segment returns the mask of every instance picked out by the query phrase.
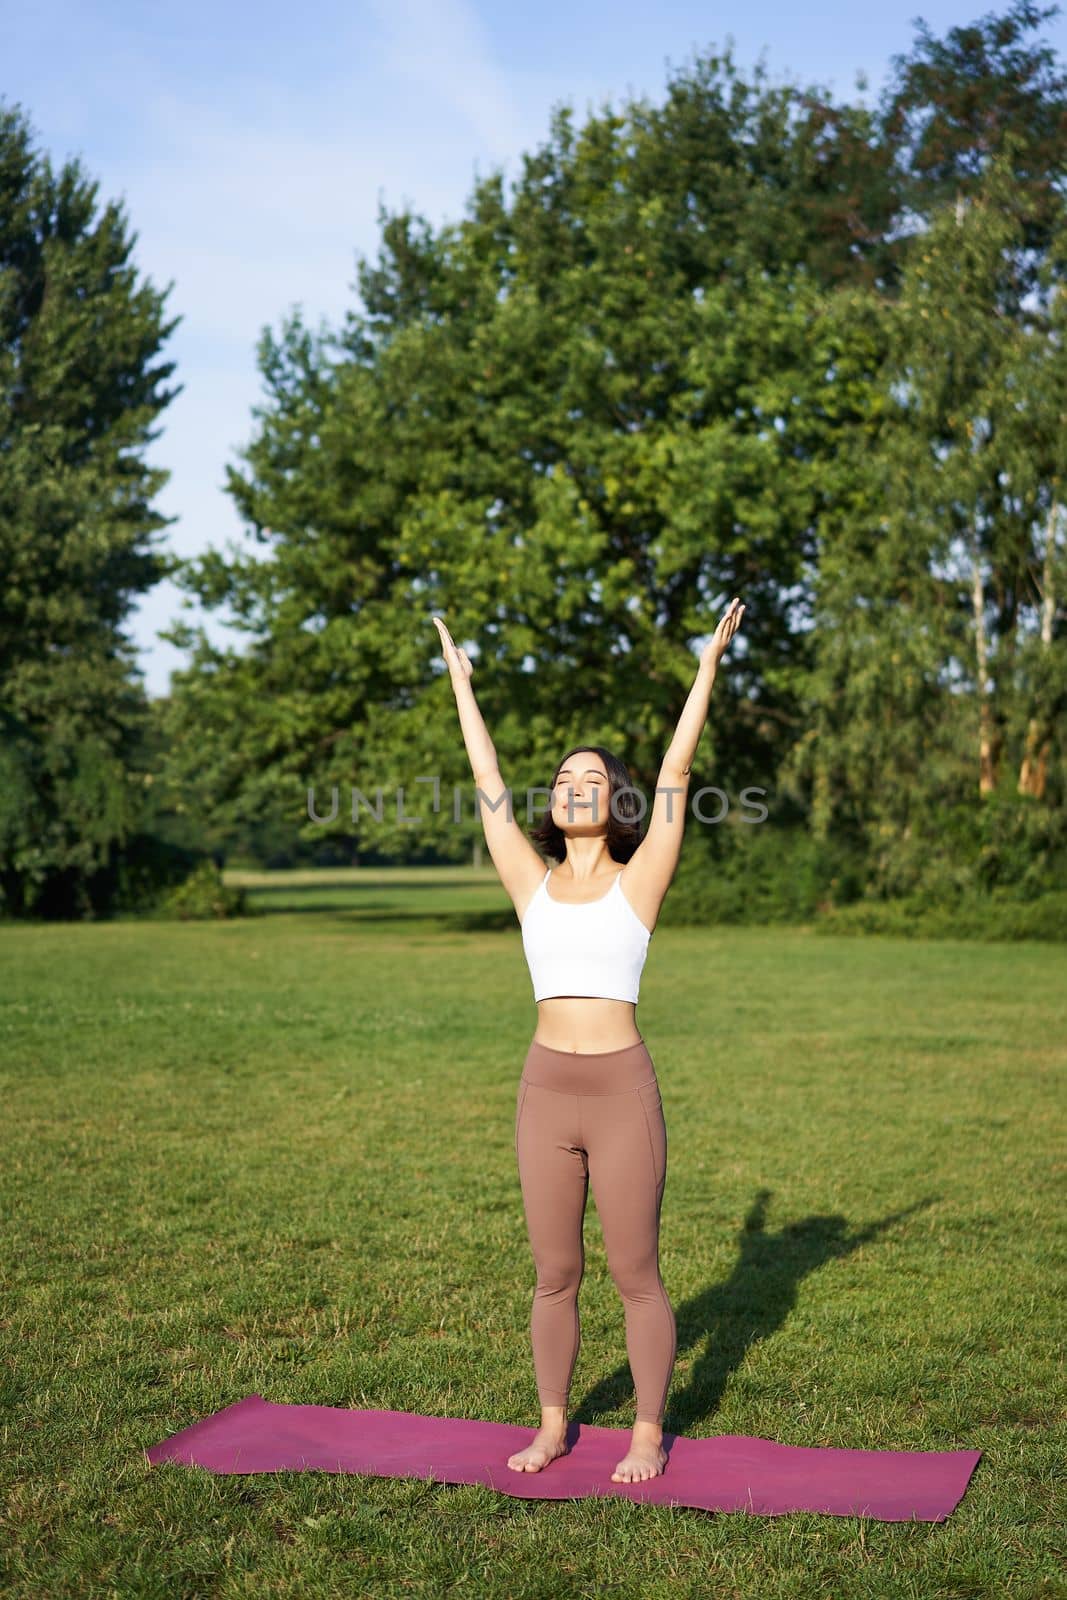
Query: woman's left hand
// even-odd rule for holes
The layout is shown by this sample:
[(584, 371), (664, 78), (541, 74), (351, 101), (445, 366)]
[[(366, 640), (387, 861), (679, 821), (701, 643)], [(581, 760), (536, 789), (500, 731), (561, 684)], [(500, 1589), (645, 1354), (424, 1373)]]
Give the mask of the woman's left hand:
[(713, 668), (717, 666), (729, 643), (740, 625), (745, 608), (740, 602), (735, 596), (720, 622), (713, 637), (704, 648), (701, 654), (701, 666), (709, 665)]

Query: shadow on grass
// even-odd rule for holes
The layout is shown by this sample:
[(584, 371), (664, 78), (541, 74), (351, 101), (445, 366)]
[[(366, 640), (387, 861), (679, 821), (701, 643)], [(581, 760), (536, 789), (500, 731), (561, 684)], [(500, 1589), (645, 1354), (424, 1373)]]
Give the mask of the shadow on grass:
[[(380, 888), (361, 891), (350, 885), (323, 886), (310, 891), (316, 898), (305, 898), (297, 888), (290, 891), (268, 888), (245, 889), (248, 914), (257, 917), (285, 915), (323, 915), (344, 923), (382, 922), (408, 924), (433, 922), (444, 932), (493, 932), (520, 927), (514, 908), (508, 903), (497, 908), (465, 909), (428, 909), (422, 897), (424, 886), (419, 886), (417, 899), (413, 896), (410, 906), (397, 903), (394, 892), (389, 899), (377, 898)], [(456, 885), (437, 885), (429, 887), (456, 892)], [(348, 903), (338, 902), (338, 895), (350, 896)], [(477, 885), (474, 889), (481, 894), (483, 886)], [(332, 899), (319, 899), (326, 892)]]
[[(766, 1206), (772, 1190), (759, 1190), (738, 1236), (738, 1256), (731, 1275), (676, 1308), (677, 1354), (701, 1347), (684, 1385), (671, 1383), (664, 1421), (664, 1448), (669, 1450), (668, 1433), (685, 1435), (717, 1409), (731, 1373), (740, 1367), (750, 1346), (780, 1330), (796, 1305), (798, 1289), (804, 1278), (832, 1259), (845, 1257), (907, 1216), (934, 1203), (939, 1196), (929, 1196), (904, 1209), (850, 1233), (846, 1219), (838, 1214), (815, 1216), (783, 1226), (776, 1234), (766, 1231)], [(573, 1422), (595, 1424), (608, 1412), (623, 1407), (634, 1397), (630, 1363), (625, 1362), (590, 1389), (572, 1413)]]

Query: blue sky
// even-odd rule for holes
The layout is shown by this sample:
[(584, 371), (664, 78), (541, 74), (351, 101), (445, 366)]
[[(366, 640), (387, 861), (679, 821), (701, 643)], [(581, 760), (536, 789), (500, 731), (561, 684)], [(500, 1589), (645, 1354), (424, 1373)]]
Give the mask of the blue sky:
[[(407, 202), (436, 224), (461, 215), (474, 177), (501, 165), (509, 182), (518, 176), (521, 154), (543, 140), (552, 106), (566, 100), (581, 123), (588, 111), (635, 96), (661, 99), (670, 72), (728, 38), (742, 69), (763, 56), (771, 79), (822, 83), (844, 97), (864, 72), (870, 101), (884, 83), (893, 54), (909, 51), (920, 14), (937, 34), (1008, 6), (1000, 0), (954, 5), (886, 0), (876, 8), (833, 0), (815, 9), (759, 0), (735, 8), (684, 0), (546, 0), (530, 8), (489, 0), (305, 0), (299, 4), (188, 1), (171, 8), (77, 0), (0, 0), (0, 100), (21, 105), (55, 167), (76, 154), (99, 185), (98, 204), (122, 197), (136, 241), (133, 262), (159, 288), (175, 281), (165, 311), (184, 318), (163, 349), (184, 389), (163, 413), (146, 459), (173, 474), (155, 504), (170, 517), (169, 545), (182, 556), (244, 539), (242, 524), (224, 488), (224, 466), (253, 435), (252, 408), (263, 399), (254, 351), (260, 331), (300, 303), (308, 326), (337, 326), (353, 304), (356, 257), (376, 255), (378, 198), (392, 211)], [(155, 637), (182, 610), (180, 591), (164, 583), (144, 599), (129, 625), (150, 694), (164, 693), (181, 654)], [(1060, 15), (1044, 31), (1062, 58), (1067, 57), (1067, 24)], [(218, 620), (206, 619), (213, 638), (228, 637)]]

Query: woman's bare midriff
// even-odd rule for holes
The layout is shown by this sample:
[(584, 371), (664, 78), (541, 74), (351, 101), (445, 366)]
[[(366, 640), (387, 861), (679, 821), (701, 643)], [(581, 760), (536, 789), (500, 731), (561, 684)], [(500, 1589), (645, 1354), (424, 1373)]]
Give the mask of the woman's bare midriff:
[(553, 1049), (582, 1054), (607, 1053), (643, 1042), (635, 1021), (636, 1003), (584, 996), (556, 996), (538, 1002), (538, 1021), (533, 1040)]

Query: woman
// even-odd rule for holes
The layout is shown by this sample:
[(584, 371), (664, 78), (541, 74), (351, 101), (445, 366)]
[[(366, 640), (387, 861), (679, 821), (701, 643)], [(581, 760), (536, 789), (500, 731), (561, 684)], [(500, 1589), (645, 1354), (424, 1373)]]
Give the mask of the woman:
[(532, 1442), (507, 1460), (514, 1471), (538, 1471), (566, 1450), (567, 1400), (580, 1342), (577, 1296), (584, 1269), (583, 1218), (591, 1179), (611, 1273), (624, 1303), (627, 1351), (636, 1391), (636, 1417), (629, 1450), (611, 1474), (615, 1482), (637, 1482), (660, 1474), (667, 1460), (661, 1444), (664, 1408), (676, 1350), (675, 1318), (658, 1271), (659, 1220), (666, 1173), (666, 1133), (655, 1067), (634, 1020), (640, 975), (652, 932), (680, 855), (691, 765), (706, 716), (717, 666), (746, 609), (735, 596), (707, 647), (660, 772), (649, 825), (642, 839), (625, 765), (602, 746), (576, 747), (563, 757), (553, 779), (550, 810), (534, 836), (560, 863), (548, 869), (514, 819), (492, 743), (473, 694), (471, 661), (435, 616), (475, 782), (487, 799), (479, 806), (489, 852), (519, 917), (539, 1015), (518, 1090), (515, 1139), (527, 1228), (537, 1273), (530, 1328), (542, 1421)]

